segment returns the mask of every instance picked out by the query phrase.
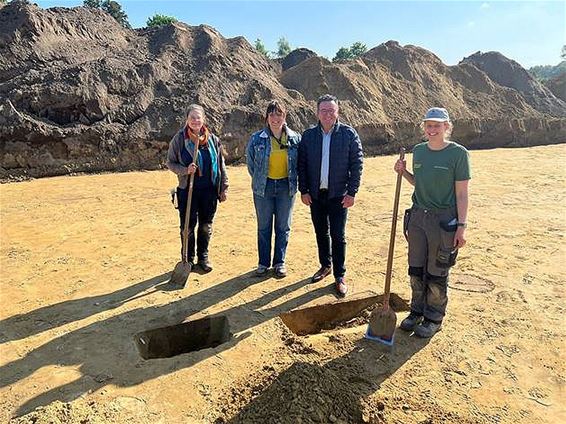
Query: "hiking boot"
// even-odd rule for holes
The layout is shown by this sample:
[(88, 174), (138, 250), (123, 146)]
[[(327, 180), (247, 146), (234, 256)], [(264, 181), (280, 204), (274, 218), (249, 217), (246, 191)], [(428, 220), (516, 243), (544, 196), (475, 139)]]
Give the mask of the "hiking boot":
[(414, 331), (416, 326), (422, 322), (423, 318), (423, 316), (414, 312), (411, 311), (409, 315), (402, 321), (399, 327), (401, 329), (405, 331), (411, 332)]
[(436, 322), (426, 319), (422, 323), (416, 327), (414, 331), (415, 335), (421, 338), (430, 338), (437, 332), (441, 330), (441, 322)]
[(323, 266), (312, 276), (311, 281), (313, 283), (320, 281), (331, 273), (331, 267), (329, 266)]
[(337, 277), (335, 281), (335, 286), (336, 292), (339, 297), (345, 297), (348, 291), (348, 287), (346, 284), (344, 277)]
[(212, 271), (213, 269), (213, 267), (211, 263), (208, 258), (203, 258), (198, 261), (198, 265), (200, 266), (203, 271), (207, 273)]
[(287, 276), (287, 271), (286, 267), (284, 263), (281, 263), (274, 266), (275, 276), (279, 278), (283, 278)]
[(259, 264), (255, 272), (255, 275), (258, 276), (262, 276), (266, 275), (269, 269), (267, 266)]

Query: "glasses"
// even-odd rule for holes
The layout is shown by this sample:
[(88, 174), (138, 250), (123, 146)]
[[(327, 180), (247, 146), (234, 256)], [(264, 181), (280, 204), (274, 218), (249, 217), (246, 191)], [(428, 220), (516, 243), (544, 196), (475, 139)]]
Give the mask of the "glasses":
[(337, 109), (321, 109), (320, 108), (319, 113), (324, 114), (333, 114), (337, 112)]

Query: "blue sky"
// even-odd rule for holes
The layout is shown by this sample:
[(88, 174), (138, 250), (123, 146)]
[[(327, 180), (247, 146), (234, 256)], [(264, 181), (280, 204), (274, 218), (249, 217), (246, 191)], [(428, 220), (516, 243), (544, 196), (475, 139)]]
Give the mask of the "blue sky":
[[(189, 25), (207, 24), (213, 26), (225, 37), (244, 36), (252, 43), (259, 37), (269, 50), (276, 50), (277, 40), (283, 35), (293, 47), (306, 47), (331, 60), (339, 48), (360, 41), (370, 48), (389, 40), (399, 41), (402, 45), (411, 44), (428, 49), (441, 58), (444, 63), (453, 65), (476, 51), (498, 51), (527, 68), (536, 65), (556, 65), (560, 60), (561, 47), (566, 43), (566, 1), (366, 1), (339, 0), (333, 1), (272, 1), (268, 0), (234, 1), (177, 1), (121, 0), (121, 4), (133, 27), (145, 26), (146, 19), (156, 13), (173, 16)], [(42, 7), (82, 5), (82, 1), (67, 0), (34, 0)]]

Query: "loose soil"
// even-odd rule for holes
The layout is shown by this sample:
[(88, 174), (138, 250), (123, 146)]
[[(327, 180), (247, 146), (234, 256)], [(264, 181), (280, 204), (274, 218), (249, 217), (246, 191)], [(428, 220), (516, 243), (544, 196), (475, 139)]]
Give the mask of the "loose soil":
[[(176, 184), (173, 173), (162, 171), (56, 177), (1, 185), (0, 421), (16, 423), (315, 423), (552, 423), (565, 422), (565, 295), (565, 145), (472, 152), (471, 204), (466, 248), (461, 251), (450, 285), (448, 311), (443, 330), (430, 340), (420, 340), (398, 329), (392, 349), (364, 339), (365, 319), (307, 336), (296, 336), (285, 327), (277, 315), (297, 307), (335, 301), (330, 279), (311, 285), (308, 280), (317, 267), (316, 247), (307, 207), (296, 201), (288, 257), (289, 276), (282, 279), (255, 277), (256, 253), (255, 218), (249, 180), (245, 167), (230, 167), (230, 199), (218, 208), (211, 249), (214, 271), (208, 274), (193, 273), (185, 290), (171, 290), (166, 282), (179, 256), (178, 217), (169, 200), (169, 189)], [(384, 280), (395, 178), (393, 171), (394, 156), (366, 159), (362, 187), (348, 219), (347, 277), (353, 293), (371, 289), (381, 294)], [(233, 336), (222, 345), (169, 358), (143, 360), (133, 337), (141, 332), (218, 314), (227, 316)], [(406, 275), (406, 242), (398, 233), (391, 290), (406, 302), (411, 294)], [(401, 205), (410, 205), (410, 187), (403, 185)], [(399, 322), (408, 313), (398, 313)]]

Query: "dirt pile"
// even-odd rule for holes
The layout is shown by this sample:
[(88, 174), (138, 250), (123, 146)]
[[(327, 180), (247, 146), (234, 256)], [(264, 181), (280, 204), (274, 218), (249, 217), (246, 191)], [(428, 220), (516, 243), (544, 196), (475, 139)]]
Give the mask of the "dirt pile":
[(566, 102), (566, 72), (565, 72), (544, 82), (545, 86), (558, 98)]
[(308, 49), (304, 48), (299, 48), (294, 50), (284, 57), (281, 61), (282, 70), (284, 71), (292, 67), (297, 65), (303, 61), (308, 59), (312, 57), (316, 57), (317, 55), (316, 53)]
[(563, 103), (557, 102), (553, 100), (553, 93), (540, 82), (535, 79), (523, 68), (516, 62), (507, 58), (498, 52), (489, 52), (485, 53), (477, 52), (462, 61), (461, 63), (470, 63), (486, 73), (490, 79), (502, 86), (511, 88), (517, 90), (532, 107), (541, 112), (550, 114), (556, 116), (563, 116), (565, 112)]
[(249, 134), (262, 125), (262, 113), (268, 99), (279, 98), (289, 106), (289, 124), (301, 131), (315, 121), (314, 110), (316, 97), (327, 92), (335, 93), (343, 103), (343, 119), (358, 128), (368, 154), (388, 153), (400, 144), (411, 145), (419, 140), (417, 123), (424, 109), (434, 104), (449, 107), (456, 121), (455, 138), (470, 147), (519, 146), (564, 142), (566, 103), (535, 81), (517, 64), (498, 54), (474, 55), (455, 66), (446, 66), (432, 53), (414, 46), (403, 46), (391, 41), (376, 47), (356, 61), (332, 63), (306, 49), (298, 49), (281, 61), (272, 61), (260, 54), (242, 37), (227, 39), (212, 28), (204, 25), (193, 27), (180, 23), (160, 27), (126, 30), (102, 11), (83, 7), (43, 9), (20, 1), (13, 1), (0, 9), (0, 175), (2, 179), (52, 175), (83, 171), (153, 169), (162, 167), (168, 142), (180, 126), (186, 105), (193, 102), (202, 103), (208, 112), (209, 124), (225, 141), (230, 162), (242, 159)]
[(71, 9), (60, 8), (44, 10), (36, 6), (12, 1), (0, 10), (0, 98), (0, 139), (2, 150), (2, 171), (4, 175), (49, 175), (80, 171), (158, 168), (162, 165), (169, 139), (179, 128), (186, 106), (192, 102), (200, 102), (210, 112), (209, 124), (224, 136), (231, 160), (242, 157), (244, 143), (252, 129), (261, 125), (257, 105), (264, 99), (276, 97), (295, 105), (290, 118), (295, 124), (305, 121), (308, 105), (292, 98), (278, 82), (276, 68), (241, 37), (226, 39), (208, 26), (190, 27), (181, 23), (152, 29), (126, 30), (103, 12), (83, 7)]

